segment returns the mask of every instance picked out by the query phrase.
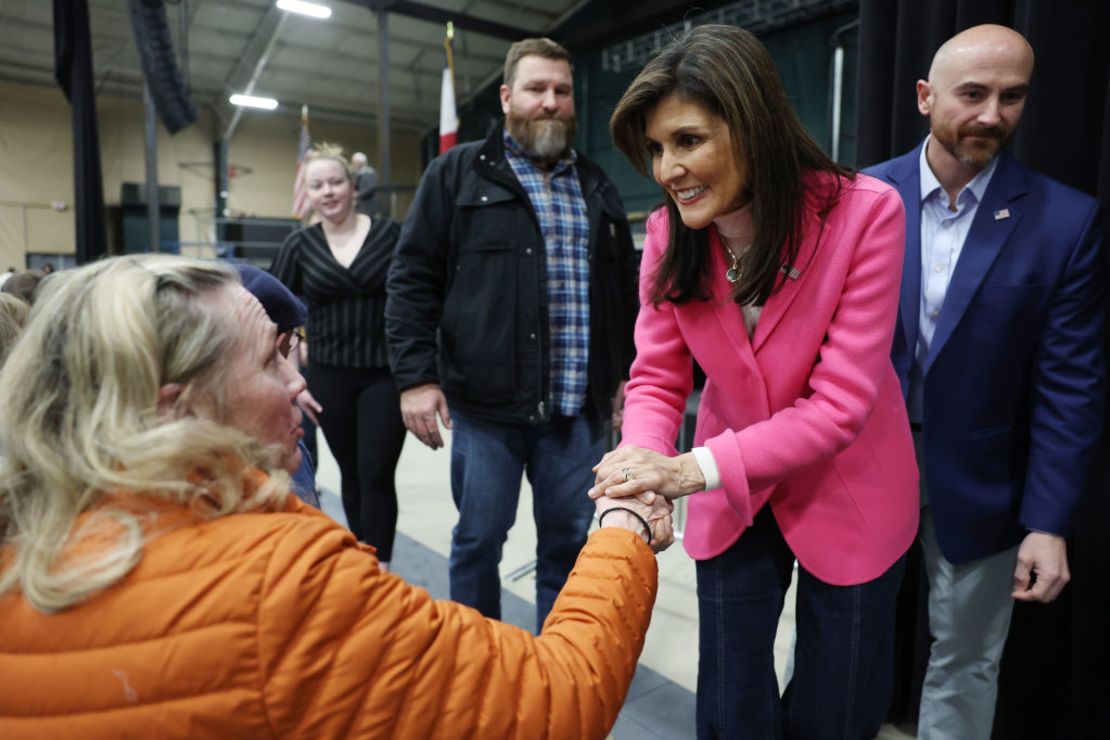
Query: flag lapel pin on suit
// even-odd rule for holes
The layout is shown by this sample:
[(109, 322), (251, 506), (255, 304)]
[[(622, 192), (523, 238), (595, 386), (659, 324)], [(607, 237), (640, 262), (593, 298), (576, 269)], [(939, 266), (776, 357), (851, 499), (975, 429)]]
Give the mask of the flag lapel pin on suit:
[(1010, 211), (1006, 208), (995, 210), (993, 216), (996, 221), (1002, 220), (1010, 217)]

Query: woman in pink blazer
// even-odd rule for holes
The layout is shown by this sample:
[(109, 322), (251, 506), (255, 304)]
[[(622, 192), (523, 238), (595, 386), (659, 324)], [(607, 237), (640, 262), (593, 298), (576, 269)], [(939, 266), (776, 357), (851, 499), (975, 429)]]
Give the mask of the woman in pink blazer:
[[(650, 61), (621, 99), (610, 122), (614, 140), (628, 158), (663, 187), (667, 203), (649, 218), (641, 274), (641, 309), (636, 330), (637, 356), (627, 385), (621, 447), (600, 460), (593, 494), (691, 496), (684, 544), (697, 563), (700, 630), (698, 737), (874, 738), (890, 700), (895, 599), (905, 556), (918, 525), (917, 469), (905, 409), (890, 357), (902, 268), (905, 214), (898, 193), (879, 182), (835, 165), (800, 125), (768, 53), (753, 35), (736, 27), (703, 25)], [(795, 673), (781, 700), (773, 666), (773, 638), (795, 558), (799, 565)], [(692, 453), (676, 454), (674, 443), (692, 387), (692, 358), (706, 373)]]

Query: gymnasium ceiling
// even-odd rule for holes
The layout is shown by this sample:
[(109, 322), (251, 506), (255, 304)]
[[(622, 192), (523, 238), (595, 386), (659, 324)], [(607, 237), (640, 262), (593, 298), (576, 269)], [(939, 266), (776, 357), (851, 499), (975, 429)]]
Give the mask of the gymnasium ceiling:
[[(684, 22), (716, 22), (742, 25), (758, 32), (857, 6), (856, 0), (522, 0), (314, 0), (333, 9), (329, 20), (315, 20), (277, 9), (274, 0), (163, 0), (173, 44), (194, 102), (214, 112), (217, 125), (226, 132), (236, 110), (226, 101), (232, 92), (249, 92), (279, 100), (279, 114), (296, 116), (306, 103), (313, 119), (375, 126), (379, 111), (379, 10), (387, 11), (389, 123), (396, 129), (426, 132), (438, 125), (446, 21), (455, 24), (455, 81), (457, 101), (460, 105), (500, 78), (505, 53), (513, 39), (550, 34), (572, 48), (611, 42), (604, 55), (617, 66), (642, 64), (662, 38), (680, 32)], [(53, 3), (49, 0), (0, 0), (0, 79), (55, 88)], [(93, 72), (97, 93), (142, 100), (142, 79), (127, 0), (88, 0), (93, 50)]]
[[(232, 111), (226, 101), (231, 92), (241, 92), (255, 75), (254, 94), (276, 98), (287, 114), (307, 103), (312, 116), (352, 123), (374, 124), (379, 108), (379, 46), (376, 7), (387, 8), (390, 121), (396, 128), (425, 131), (438, 123), (446, 19), (455, 19), (455, 85), (460, 104), (498, 76), (511, 39), (551, 32), (590, 0), (318, 0), (333, 9), (331, 19), (321, 21), (279, 11), (272, 0), (165, 0), (167, 21), (195, 103), (213, 110), (226, 122)], [(0, 0), (0, 79), (53, 87), (53, 3), (46, 0)], [(142, 99), (142, 78), (126, 0), (88, 0), (97, 93)]]

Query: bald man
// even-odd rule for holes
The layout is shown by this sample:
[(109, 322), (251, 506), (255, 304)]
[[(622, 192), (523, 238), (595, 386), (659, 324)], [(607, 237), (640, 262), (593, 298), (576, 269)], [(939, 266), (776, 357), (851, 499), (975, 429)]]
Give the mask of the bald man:
[[(1033, 50), (1022, 36), (1003, 26), (981, 25), (964, 31), (940, 46), (926, 79), (916, 82), (918, 110), (930, 119), (930, 136), (911, 152), (867, 170), (900, 190), (906, 209), (906, 253), (893, 358), (906, 397), (921, 469), (921, 543), (930, 587), (929, 626), (934, 639), (923, 690), (918, 738), (970, 740), (991, 737), (1000, 661), (1014, 600), (1048, 602), (1056, 598), (1069, 580), (1065, 539), (1072, 529), (1077, 501), (1090, 476), (1101, 431), (1104, 375), (1100, 345), (1103, 317), (1099, 294), (1099, 214), (1094, 200), (1019, 164), (1004, 149), (1020, 122), (1034, 65)], [(1061, 121), (1060, 136), (1066, 136), (1068, 123)]]

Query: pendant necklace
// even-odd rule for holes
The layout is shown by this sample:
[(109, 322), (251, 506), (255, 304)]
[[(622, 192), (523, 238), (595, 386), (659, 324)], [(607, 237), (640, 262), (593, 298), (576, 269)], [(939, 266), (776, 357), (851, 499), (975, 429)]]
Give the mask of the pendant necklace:
[(740, 266), (740, 262), (742, 257), (746, 251), (752, 244), (750, 243), (741, 249), (740, 254), (735, 253), (727, 238), (718, 231), (718, 235), (729, 259), (730, 265), (727, 269), (725, 275), (730, 284), (735, 284), (741, 280), (743, 276)]

